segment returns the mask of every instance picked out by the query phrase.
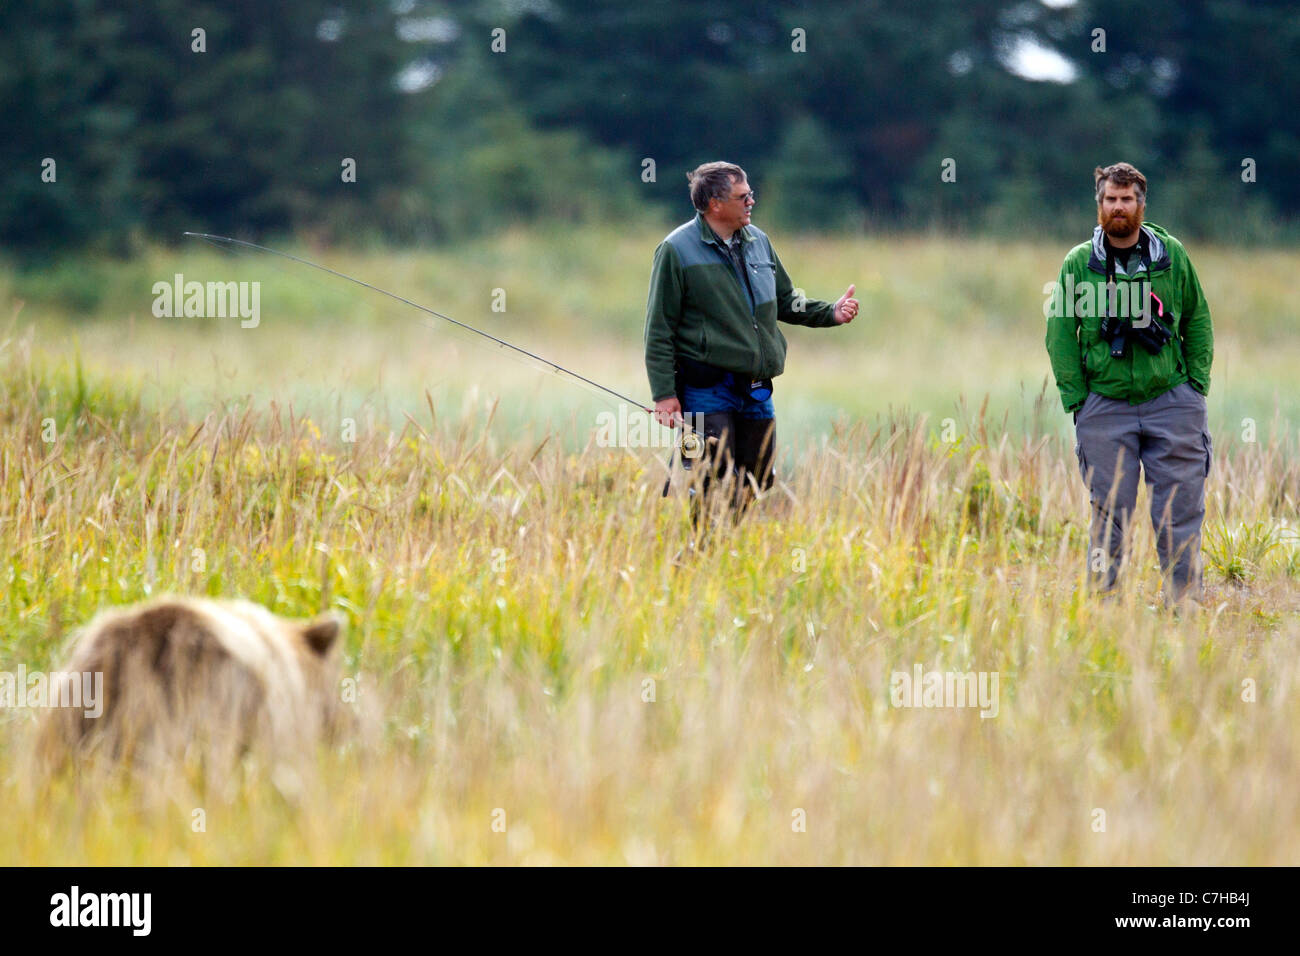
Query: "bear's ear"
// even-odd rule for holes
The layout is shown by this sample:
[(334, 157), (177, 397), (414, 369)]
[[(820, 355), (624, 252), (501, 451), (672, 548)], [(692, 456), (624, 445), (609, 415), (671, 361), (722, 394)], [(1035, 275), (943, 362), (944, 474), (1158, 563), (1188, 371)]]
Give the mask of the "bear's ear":
[(341, 618), (337, 615), (332, 614), (322, 616), (303, 626), (302, 634), (307, 645), (319, 656), (324, 657), (338, 638), (341, 628)]

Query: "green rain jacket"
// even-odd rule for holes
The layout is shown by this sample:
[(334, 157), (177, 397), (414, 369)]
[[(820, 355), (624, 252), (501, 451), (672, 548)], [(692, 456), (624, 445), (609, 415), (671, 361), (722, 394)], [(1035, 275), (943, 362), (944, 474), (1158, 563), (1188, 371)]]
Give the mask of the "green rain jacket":
[(1187, 381), (1202, 395), (1208, 395), (1213, 354), (1213, 333), (1209, 308), (1197, 276), (1181, 243), (1158, 224), (1144, 223), (1150, 259), (1149, 276), (1135, 255), (1128, 261), (1135, 273), (1127, 274), (1121, 264), (1116, 266), (1117, 314), (1140, 315), (1135, 309), (1125, 310), (1125, 302), (1139, 303), (1138, 282), (1150, 281), (1151, 290), (1164, 304), (1167, 326), (1175, 336), (1158, 354), (1152, 355), (1135, 342), (1129, 342), (1122, 358), (1112, 358), (1110, 344), (1102, 340), (1099, 331), (1106, 302), (1104, 251), (1101, 226), (1096, 226), (1092, 239), (1073, 248), (1065, 258), (1057, 282), (1043, 290), (1049, 294), (1044, 310), (1047, 316), (1046, 346), (1063, 405), (1068, 413), (1081, 407), (1089, 392), (1139, 405)]

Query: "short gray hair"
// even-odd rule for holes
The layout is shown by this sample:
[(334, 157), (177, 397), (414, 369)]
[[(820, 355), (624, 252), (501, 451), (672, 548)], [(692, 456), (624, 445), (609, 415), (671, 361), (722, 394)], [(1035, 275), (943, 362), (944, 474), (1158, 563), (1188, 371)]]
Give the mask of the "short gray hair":
[(691, 199), (695, 208), (702, 212), (707, 211), (711, 199), (727, 200), (731, 198), (731, 191), (735, 182), (748, 180), (745, 172), (739, 165), (718, 161), (703, 164), (687, 174)]

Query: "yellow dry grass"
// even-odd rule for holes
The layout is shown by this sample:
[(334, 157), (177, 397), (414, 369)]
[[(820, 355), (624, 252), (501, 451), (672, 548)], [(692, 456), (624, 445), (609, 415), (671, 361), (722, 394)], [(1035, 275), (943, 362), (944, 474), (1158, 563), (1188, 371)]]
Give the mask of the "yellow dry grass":
[[(348, 393), (311, 390), (330, 361), (364, 363), (376, 337), (317, 330), (294, 353), (284, 328), (214, 352), (243, 378), (264, 376), (273, 394), (217, 400), (218, 380), (187, 391), (184, 370), (205, 376), (214, 356), (167, 352), (188, 335), (142, 319), (130, 334), (105, 319), (79, 327), (80, 366), (60, 324), (36, 330), (19, 316), (1, 354), (0, 545), (6, 578), (0, 670), (56, 668), (64, 636), (100, 608), (167, 591), (251, 598), (292, 617), (335, 607), (349, 617), (344, 667), (370, 717), (348, 746), (322, 752), (303, 769), (249, 763), (220, 786), (182, 775), (144, 782), (92, 776), (45, 785), (31, 776), (24, 752), (34, 714), (0, 709), (0, 860), (7, 864), (592, 863), (1284, 864), (1299, 856), (1300, 588), (1294, 536), (1300, 469), (1278, 431), (1254, 445), (1222, 440), (1208, 489), (1211, 544), (1254, 551), (1209, 573), (1209, 608), (1177, 617), (1160, 608), (1150, 528), (1136, 529), (1136, 556), (1120, 600), (1103, 605), (1080, 592), (1087, 503), (1052, 395), (1041, 425), (1003, 430), (993, 416), (938, 406), (781, 437), (802, 452), (745, 522), (693, 557), (675, 560), (688, 539), (682, 499), (660, 499), (663, 453), (597, 447), (589, 415), (519, 426), (534, 409), (513, 410), (510, 427), (487, 427), (492, 398), (566, 387), (487, 382), (479, 398), (443, 412), (436, 386), (386, 399), (367, 381)], [(999, 673), (999, 709), (892, 707), (891, 673), (925, 670)], [(606, 340), (579, 346), (588, 371), (614, 354)], [(409, 334), (394, 328), (381, 342), (403, 354)], [(941, 440), (938, 418), (958, 418), (956, 441)], [(844, 395), (861, 388), (851, 366), (837, 380)], [(340, 417), (356, 415), (356, 441), (341, 438)], [(1251, 545), (1250, 528), (1264, 528), (1270, 547)], [(797, 378), (777, 401), (800, 402)], [(465, 359), (468, 378), (493, 359)], [(111, 329), (137, 344), (114, 347)]]

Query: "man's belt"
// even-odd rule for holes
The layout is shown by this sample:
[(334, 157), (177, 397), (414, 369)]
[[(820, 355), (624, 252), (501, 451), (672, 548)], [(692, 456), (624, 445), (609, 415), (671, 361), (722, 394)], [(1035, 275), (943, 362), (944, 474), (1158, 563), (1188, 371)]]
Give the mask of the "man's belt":
[(765, 401), (772, 396), (773, 388), (772, 379), (754, 379), (748, 376), (732, 372), (679, 354), (676, 358), (676, 373), (679, 395), (683, 386), (694, 388), (710, 388), (723, 385), (742, 398), (748, 396), (755, 401)]

